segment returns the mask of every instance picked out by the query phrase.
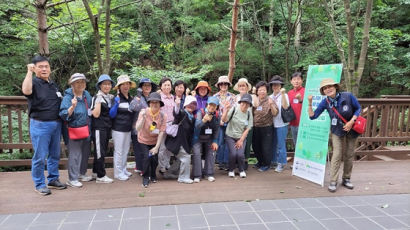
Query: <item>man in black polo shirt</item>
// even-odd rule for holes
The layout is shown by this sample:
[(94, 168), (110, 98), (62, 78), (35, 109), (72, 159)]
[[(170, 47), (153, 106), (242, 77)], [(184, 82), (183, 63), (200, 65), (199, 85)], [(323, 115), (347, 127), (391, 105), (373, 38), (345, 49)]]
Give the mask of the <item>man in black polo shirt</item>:
[[(57, 85), (49, 79), (51, 71), (48, 59), (41, 56), (37, 56), (32, 59), (32, 63), (27, 65), (27, 73), (22, 85), (23, 94), (28, 98), (28, 104), (30, 120), (30, 134), (34, 152), (32, 160), (32, 178), (35, 184), (35, 190), (42, 195), (48, 195), (52, 193), (48, 188), (65, 189), (66, 185), (62, 184), (59, 180), (59, 173), (58, 169), (60, 157), (60, 140), (62, 123), (59, 117), (59, 110), (62, 96), (58, 89)], [(46, 187), (44, 172), (46, 159), (47, 159), (48, 183)], [(33, 71), (37, 77), (33, 78)]]

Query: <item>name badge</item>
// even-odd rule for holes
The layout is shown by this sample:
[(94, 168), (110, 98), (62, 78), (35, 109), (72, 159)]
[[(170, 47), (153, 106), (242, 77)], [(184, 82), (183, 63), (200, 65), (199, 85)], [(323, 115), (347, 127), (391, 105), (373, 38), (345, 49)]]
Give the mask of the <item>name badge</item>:
[(90, 108), (89, 108), (87, 112), (88, 112), (88, 116), (91, 116), (92, 114), (92, 112)]
[(205, 130), (205, 134), (209, 135), (212, 134), (212, 129), (208, 128), (206, 129)]
[(151, 133), (154, 134), (159, 134), (159, 129), (154, 129), (154, 131), (153, 129)]
[(295, 98), (294, 100), (293, 98), (293, 103), (295, 104), (299, 103), (299, 100)]
[(62, 94), (61, 93), (57, 91), (56, 93), (57, 97), (62, 98)]
[(247, 119), (245, 122), (244, 120), (244, 125), (247, 126), (248, 126), (249, 123)]
[(337, 119), (335, 118), (333, 118), (331, 123), (333, 126), (337, 125)]
[(258, 106), (256, 110), (258, 111), (262, 111), (262, 106)]

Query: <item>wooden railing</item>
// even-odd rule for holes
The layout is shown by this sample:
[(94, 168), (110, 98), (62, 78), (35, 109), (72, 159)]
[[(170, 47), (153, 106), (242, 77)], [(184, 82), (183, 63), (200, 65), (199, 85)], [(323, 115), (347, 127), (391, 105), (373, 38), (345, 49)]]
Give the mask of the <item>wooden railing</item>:
[[(362, 114), (367, 120), (366, 132), (358, 139), (358, 146), (355, 151), (357, 156), (363, 159), (369, 159), (375, 156), (380, 158), (380, 155), (393, 158), (408, 158), (410, 153), (410, 96), (384, 96), (386, 97), (375, 99), (361, 98), (359, 101), (362, 107)], [(20, 96), (0, 96), (0, 115), (1, 119), (0, 126), (0, 154), (5, 153), (10, 153), (14, 150), (22, 151), (27, 150), (33, 151), (28, 134), (29, 132), (29, 121), (27, 111), (27, 98)], [(0, 160), (0, 166), (5, 166), (30, 165), (30, 159), (24, 160)], [(66, 164), (66, 155), (63, 150), (61, 164)], [(112, 162), (112, 158), (108, 157), (106, 162)], [(66, 149), (62, 142), (62, 150)], [(293, 157), (293, 151), (288, 155)]]

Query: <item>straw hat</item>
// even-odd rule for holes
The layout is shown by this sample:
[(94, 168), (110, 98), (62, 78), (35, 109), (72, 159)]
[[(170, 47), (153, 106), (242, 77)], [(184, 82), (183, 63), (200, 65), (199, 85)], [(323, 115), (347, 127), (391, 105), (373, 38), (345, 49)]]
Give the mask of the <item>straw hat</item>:
[(252, 85), (250, 84), (246, 78), (240, 78), (236, 84), (235, 85), (233, 89), (234, 89), (234, 90), (239, 92), (239, 87), (237, 86), (241, 83), (246, 83), (248, 87), (248, 92), (252, 89)]
[(88, 81), (85, 76), (84, 74), (80, 73), (74, 73), (70, 78), (68, 82), (70, 85), (76, 81), (81, 80), (85, 80), (87, 83)]
[(135, 82), (130, 80), (129, 76), (127, 75), (121, 75), (117, 78), (117, 82), (116, 86), (112, 89), (117, 90), (120, 85), (124, 83), (129, 82), (131, 83), (131, 88), (136, 88), (137, 86)]
[(320, 83), (320, 91), (321, 95), (325, 95), (324, 90), (323, 92), (323, 87), (331, 85), (335, 87), (337, 92), (338, 91), (339, 91), (340, 86), (338, 82), (337, 84), (333, 79), (329, 78), (325, 78), (327, 79), (323, 79)]
[(232, 84), (229, 80), (228, 76), (221, 76), (218, 78), (218, 82), (215, 84), (215, 88), (216, 86), (218, 89), (219, 84), (224, 83), (228, 83), (231, 88)]

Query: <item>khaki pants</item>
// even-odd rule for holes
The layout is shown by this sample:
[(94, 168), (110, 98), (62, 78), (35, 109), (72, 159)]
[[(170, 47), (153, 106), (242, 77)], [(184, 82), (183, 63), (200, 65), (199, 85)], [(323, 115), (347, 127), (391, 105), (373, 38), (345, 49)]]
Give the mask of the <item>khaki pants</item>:
[(333, 155), (331, 160), (330, 177), (330, 182), (337, 182), (338, 180), (339, 174), (338, 174), (342, 159), (343, 157), (344, 165), (343, 170), (343, 174), (342, 179), (350, 179), (353, 166), (354, 150), (357, 138), (352, 137), (349, 133), (347, 136), (340, 137), (332, 133)]

